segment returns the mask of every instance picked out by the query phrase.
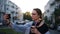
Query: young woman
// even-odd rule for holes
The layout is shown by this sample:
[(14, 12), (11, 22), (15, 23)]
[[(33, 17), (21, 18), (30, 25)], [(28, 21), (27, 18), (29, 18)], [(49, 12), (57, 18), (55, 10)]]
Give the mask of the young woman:
[[(42, 18), (42, 13), (40, 9), (36, 8), (37, 9), (33, 9), (32, 14), (32, 19), (34, 22), (32, 25), (33, 28), (31, 28), (30, 34), (45, 34), (48, 30), (48, 28), (46, 24), (44, 22)], [(33, 32), (34, 33), (32, 33), (32, 32)]]
[(7, 20), (8, 27), (9, 26), (10, 26), (14, 29), (20, 31), (25, 31), (25, 34), (45, 34), (48, 30), (48, 28), (46, 24), (45, 24), (43, 19), (42, 18), (42, 13), (40, 9), (37, 8), (33, 9), (32, 13), (32, 17), (31, 15), (33, 22), (28, 23), (24, 25), (17, 25), (9, 22), (9, 20)]

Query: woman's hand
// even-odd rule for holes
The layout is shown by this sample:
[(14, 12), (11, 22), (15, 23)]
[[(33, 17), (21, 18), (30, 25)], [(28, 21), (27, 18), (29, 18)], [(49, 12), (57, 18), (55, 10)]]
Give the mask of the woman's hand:
[(8, 14), (6, 14), (4, 15), (4, 19), (6, 22), (5, 21), (6, 24), (10, 23), (10, 20), (7, 18), (9, 18)]
[(31, 28), (31, 32), (37, 34), (42, 34), (35, 28), (37, 27), (33, 26)]

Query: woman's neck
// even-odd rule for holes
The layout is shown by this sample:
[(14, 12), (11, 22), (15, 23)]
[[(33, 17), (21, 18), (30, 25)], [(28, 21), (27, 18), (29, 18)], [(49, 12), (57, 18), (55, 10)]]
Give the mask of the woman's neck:
[(36, 23), (40, 22), (38, 21), (40, 20), (35, 20)]
[(35, 22), (38, 23), (39, 23), (41, 19), (36, 19)]

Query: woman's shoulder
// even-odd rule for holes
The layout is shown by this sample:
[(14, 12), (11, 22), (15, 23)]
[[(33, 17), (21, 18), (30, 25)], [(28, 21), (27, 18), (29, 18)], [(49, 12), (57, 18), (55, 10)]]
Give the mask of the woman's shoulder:
[(46, 28), (47, 29), (48, 28), (47, 24), (44, 23), (41, 27), (42, 28)]
[(40, 23), (42, 23), (41, 28), (45, 28), (48, 29), (48, 27), (44, 20)]
[(41, 27), (38, 28), (38, 29), (41, 33), (45, 33), (50, 29), (48, 27), (44, 22)]

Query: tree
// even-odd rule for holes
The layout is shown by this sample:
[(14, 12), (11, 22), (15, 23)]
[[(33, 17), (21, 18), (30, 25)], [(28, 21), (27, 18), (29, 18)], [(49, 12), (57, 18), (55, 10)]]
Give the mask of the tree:
[(47, 16), (44, 17), (45, 22), (48, 26), (49, 28), (50, 26), (51, 23), (50, 20), (49, 21)]
[(23, 18), (24, 20), (28, 20), (32, 21), (31, 15), (30, 12), (27, 12), (23, 14)]
[(60, 24), (58, 21), (59, 21), (58, 18), (59, 15), (60, 17), (60, 8), (55, 8), (54, 14), (55, 16), (55, 23), (56, 25)]

